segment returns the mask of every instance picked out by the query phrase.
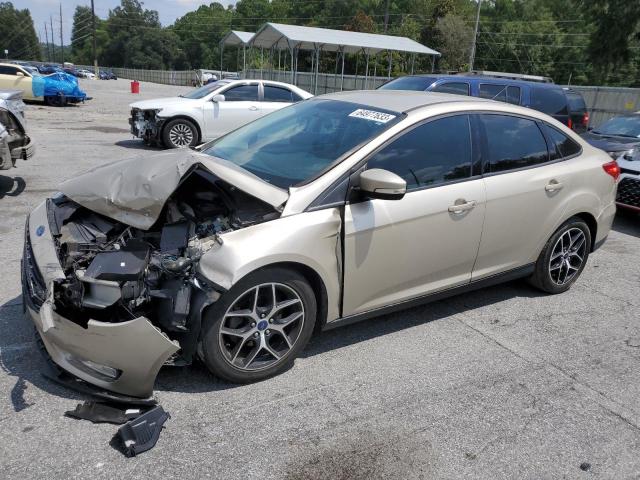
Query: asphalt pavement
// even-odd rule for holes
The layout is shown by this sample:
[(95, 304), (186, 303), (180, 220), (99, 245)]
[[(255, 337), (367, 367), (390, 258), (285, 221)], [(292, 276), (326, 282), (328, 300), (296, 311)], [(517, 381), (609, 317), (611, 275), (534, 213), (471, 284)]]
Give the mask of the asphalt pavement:
[(129, 94), (129, 81), (81, 81), (93, 101), (63, 109), (32, 104), (27, 109), (29, 132), (37, 143), (37, 156), (0, 175), (0, 475), (4, 478), (88, 478), (345, 479), (640, 479), (640, 215), (618, 216), (608, 242), (592, 256), (580, 280), (565, 294), (547, 297), (520, 280), (317, 335), (290, 371), (267, 381), (241, 387), (214, 379), (202, 366), (162, 369), (156, 384), (156, 397), (171, 416), (155, 448), (135, 458), (126, 458), (110, 444), (117, 427), (63, 417), (86, 397), (51, 383), (40, 374), (44, 363), (37, 350), (31, 325), (22, 315), (19, 272), (25, 215), (55, 190), (59, 183), (89, 168), (129, 156), (157, 153), (130, 136), (127, 121), (130, 101), (184, 93), (185, 88), (141, 83), (141, 95)]

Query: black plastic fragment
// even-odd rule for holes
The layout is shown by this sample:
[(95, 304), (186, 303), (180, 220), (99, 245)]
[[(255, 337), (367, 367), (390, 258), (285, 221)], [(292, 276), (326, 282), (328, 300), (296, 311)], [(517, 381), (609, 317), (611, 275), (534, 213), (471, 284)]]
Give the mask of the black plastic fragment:
[(165, 422), (170, 416), (161, 406), (157, 406), (133, 420), (130, 421), (118, 429), (117, 436), (118, 436), (125, 455), (129, 457), (133, 457), (154, 447), (158, 440), (161, 431)]
[(90, 421), (94, 423), (108, 423), (120, 425), (125, 423), (132, 419), (136, 418), (142, 414), (141, 408), (119, 408), (100, 402), (86, 401), (82, 404), (78, 404), (74, 410), (65, 412), (66, 416)]
[[(157, 400), (152, 397), (145, 398), (133, 397), (106, 390), (101, 389), (82, 380), (66, 372), (58, 366), (49, 358), (49, 360), (43, 369), (42, 375), (58, 384), (74, 390), (78, 392), (109, 401), (133, 405), (152, 406), (157, 405)], [(46, 358), (48, 357), (45, 350)]]

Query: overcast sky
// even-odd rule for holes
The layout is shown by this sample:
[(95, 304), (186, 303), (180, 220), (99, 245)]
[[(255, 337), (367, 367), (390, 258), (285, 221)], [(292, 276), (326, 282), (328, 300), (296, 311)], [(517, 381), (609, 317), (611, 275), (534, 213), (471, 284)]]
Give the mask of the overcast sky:
[[(56, 33), (55, 40), (56, 44), (60, 43), (59, 23), (60, 5), (62, 5), (63, 35), (64, 45), (69, 44), (71, 34), (73, 14), (77, 5), (83, 5), (90, 6), (90, 0), (13, 0), (14, 6), (19, 9), (28, 8), (34, 21), (36, 32), (40, 34), (42, 41), (44, 42), (44, 24), (45, 20), (49, 29), (50, 23), (50, 16), (53, 16), (53, 27)], [(213, 1), (189, 0), (146, 0), (143, 8), (158, 10), (162, 25), (169, 25), (189, 11), (196, 10), (199, 5), (207, 5)], [(101, 18), (106, 18), (109, 11), (120, 4), (120, 0), (94, 0), (96, 15)], [(236, 0), (214, 0), (224, 5), (234, 4)]]

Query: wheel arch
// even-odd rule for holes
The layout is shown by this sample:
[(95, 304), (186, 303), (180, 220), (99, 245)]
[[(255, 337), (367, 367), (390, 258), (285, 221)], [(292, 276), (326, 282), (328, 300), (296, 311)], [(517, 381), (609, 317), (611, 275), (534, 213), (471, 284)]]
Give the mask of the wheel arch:
[(237, 280), (239, 281), (249, 275), (259, 271), (275, 268), (280, 268), (292, 270), (303, 276), (310, 284), (315, 296), (317, 305), (317, 309), (316, 330), (321, 329), (325, 324), (327, 320), (328, 304), (328, 296), (325, 284), (321, 276), (318, 272), (308, 265), (303, 263), (292, 261), (281, 261), (261, 266), (248, 272)]
[(163, 138), (164, 134), (167, 124), (174, 120), (181, 119), (187, 120), (194, 124), (196, 128), (198, 136), (198, 143), (202, 143), (202, 128), (199, 122), (194, 118), (186, 114), (176, 114), (162, 119), (164, 120), (160, 133), (160, 138)]
[(590, 232), (591, 238), (590, 252), (593, 252), (596, 240), (597, 231), (598, 227), (596, 218), (589, 212), (581, 212), (571, 215), (582, 219), (586, 223), (588, 227)]

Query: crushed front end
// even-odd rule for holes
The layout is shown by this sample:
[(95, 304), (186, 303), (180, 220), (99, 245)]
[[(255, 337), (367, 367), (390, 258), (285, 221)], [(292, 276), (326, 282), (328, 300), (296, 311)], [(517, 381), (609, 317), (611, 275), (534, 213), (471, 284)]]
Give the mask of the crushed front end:
[(203, 309), (218, 299), (223, 290), (198, 274), (196, 266), (203, 253), (220, 246), (222, 234), (279, 216), (270, 207), (220, 180), (209, 172), (195, 168), (184, 178), (179, 187), (163, 205), (158, 219), (148, 229), (138, 228), (90, 210), (61, 194), (39, 205), (31, 214), (27, 222), (22, 269), (24, 303), (52, 360), (66, 371), (98, 387), (129, 396), (146, 397), (151, 395), (157, 373), (164, 364), (189, 365), (196, 353)]
[(131, 132), (135, 137), (143, 139), (148, 144), (158, 144), (161, 140), (161, 132), (165, 119), (158, 116), (159, 109), (150, 109), (146, 110), (133, 107), (131, 111), (131, 115), (129, 119), (130, 128)]

